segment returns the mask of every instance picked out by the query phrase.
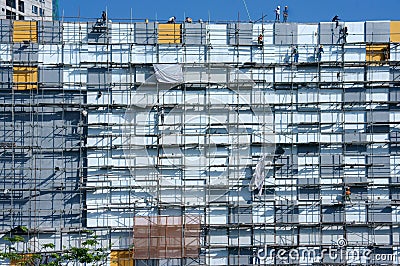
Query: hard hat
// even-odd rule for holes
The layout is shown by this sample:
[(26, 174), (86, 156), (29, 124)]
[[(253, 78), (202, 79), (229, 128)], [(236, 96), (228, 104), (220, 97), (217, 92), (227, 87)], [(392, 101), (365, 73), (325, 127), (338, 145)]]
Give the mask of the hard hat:
[(278, 9), (280, 9), (280, 6), (277, 6)]

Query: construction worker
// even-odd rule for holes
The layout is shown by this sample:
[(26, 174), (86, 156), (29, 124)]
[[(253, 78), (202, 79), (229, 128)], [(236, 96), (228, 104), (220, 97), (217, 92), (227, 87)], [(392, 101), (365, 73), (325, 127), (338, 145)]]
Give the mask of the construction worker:
[(277, 6), (276, 10), (275, 8), (275, 14), (276, 16), (275, 21), (278, 22), (280, 21), (280, 6)]
[(105, 23), (107, 19), (107, 15), (105, 11), (102, 11), (102, 19), (103, 23)]
[(298, 63), (299, 54), (298, 51), (298, 47), (294, 45), (292, 47), (292, 54), (294, 61), (292, 62), (297, 63)]
[(259, 34), (258, 39), (258, 45), (261, 45), (262, 47), (263, 43), (263, 34)]
[(390, 55), (389, 51), (386, 47), (382, 49), (382, 52), (381, 61), (386, 61), (390, 59)]
[(168, 23), (175, 23), (176, 19), (176, 17), (174, 16), (172, 17), (170, 17), (167, 22)]
[(284, 7), (283, 16), (283, 22), (286, 23), (288, 18), (288, 6), (286, 6)]
[(187, 17), (186, 16), (185, 22), (188, 23), (192, 23), (193, 20), (191, 19), (193, 18)]
[(348, 32), (348, 28), (347, 27), (343, 27), (345, 28), (340, 29), (339, 33), (341, 38), (343, 39), (343, 43), (346, 43), (347, 41)]
[(164, 124), (165, 115), (165, 111), (164, 108), (161, 108), (160, 113), (159, 111), (160, 118), (161, 122), (160, 120), (161, 124)]
[(332, 22), (336, 22), (336, 29), (339, 25), (339, 21), (341, 19), (337, 16), (339, 15), (335, 15), (332, 20)]
[(347, 187), (345, 191), (345, 200), (351, 202), (351, 196), (350, 198), (351, 195), (351, 191), (349, 187)]
[(323, 45), (320, 45), (317, 51), (318, 62), (319, 61), (321, 61), (322, 55), (323, 52), (324, 54)]

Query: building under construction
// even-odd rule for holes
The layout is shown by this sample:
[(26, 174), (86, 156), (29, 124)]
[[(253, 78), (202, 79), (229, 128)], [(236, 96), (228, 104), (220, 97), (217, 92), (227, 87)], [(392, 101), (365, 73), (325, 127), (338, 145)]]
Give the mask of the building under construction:
[[(104, 247), (109, 247), (108, 264), (113, 265), (190, 265), (361, 264), (366, 265), (397, 264), (400, 241), (400, 52), (400, 22), (384, 21), (297, 24), (293, 23), (197, 23), (111, 22), (104, 20), (81, 22), (0, 20), (0, 172), (0, 230), (3, 237), (23, 226), (27, 228), (28, 247), (31, 253), (39, 252), (41, 244), (54, 243), (58, 251), (70, 244), (79, 245), (87, 230), (94, 231)], [(342, 256), (332, 256), (324, 251), (330, 249)], [(356, 256), (367, 251), (369, 256)]]

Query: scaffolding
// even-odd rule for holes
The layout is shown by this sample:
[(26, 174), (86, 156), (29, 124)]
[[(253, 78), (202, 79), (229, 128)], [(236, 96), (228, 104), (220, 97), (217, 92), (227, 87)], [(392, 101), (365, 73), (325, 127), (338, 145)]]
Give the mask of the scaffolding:
[[(1, 234), (7, 235), (20, 226), (28, 227), (28, 244), (32, 253), (38, 252), (40, 244), (53, 242), (58, 250), (70, 243), (79, 245), (87, 230), (94, 231), (105, 248), (110, 246), (109, 265), (234, 265), (387, 264), (396, 263), (400, 238), (399, 126), (400, 21), (380, 21), (300, 24), (294, 23), (181, 23), (88, 21), (84, 22), (35, 22), (0, 20), (0, 106), (1, 110), (0, 171)], [(256, 165), (265, 161), (262, 187), (252, 187)], [(333, 256), (322, 251), (332, 248), (338, 254), (354, 254), (350, 257)], [(287, 251), (281, 257), (272, 252), (280, 249)], [(368, 258), (357, 256), (367, 250), (371, 252)], [(295, 47), (298, 52), (298, 61), (293, 52)], [(257, 39), (263, 34), (263, 44)]]

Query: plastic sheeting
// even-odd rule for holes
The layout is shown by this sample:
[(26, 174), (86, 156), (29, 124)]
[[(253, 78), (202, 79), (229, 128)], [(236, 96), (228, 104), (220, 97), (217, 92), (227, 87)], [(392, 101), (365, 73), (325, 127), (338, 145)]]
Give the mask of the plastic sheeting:
[(348, 35), (346, 39), (347, 43), (357, 43), (364, 42), (365, 36), (365, 23), (363, 22), (346, 22), (344, 26), (348, 28)]
[(366, 36), (365, 41), (368, 43), (380, 43), (389, 42), (390, 40), (390, 21), (367, 21), (365, 24), (365, 28)]
[(208, 34), (208, 43), (211, 45), (226, 45), (227, 43), (227, 25), (215, 24), (207, 24), (206, 27)]
[[(255, 168), (255, 173), (254, 171), (253, 177), (250, 184), (255, 186), (259, 191), (259, 195), (262, 195), (262, 190), (264, 182), (265, 174), (265, 158), (261, 158), (259, 162), (257, 164)], [(254, 188), (250, 187), (251, 190), (254, 190)]]
[(318, 24), (298, 24), (297, 35), (298, 33), (298, 43), (303, 45), (306, 44), (316, 45), (317, 44), (318, 32)]
[(179, 83), (183, 82), (183, 74), (181, 65), (177, 64), (154, 64), (155, 75), (157, 79), (158, 82), (165, 83)]
[(111, 42), (114, 44), (129, 44), (134, 42), (134, 29), (135, 25), (131, 23), (111, 23), (113, 24), (109, 24), (111, 28), (110, 32), (111, 38)]
[(171, 46), (163, 45), (158, 48), (158, 51), (159, 59), (158, 63), (167, 63), (171, 64), (175, 63), (179, 63), (183, 61), (183, 56), (182, 47), (178, 46)]
[(275, 23), (275, 39), (274, 41), (275, 45), (288, 45), (297, 44), (297, 40), (298, 34), (297, 24), (293, 23)]
[[(400, 134), (395, 131), (399, 128), (400, 111), (393, 105), (400, 100), (400, 90), (386, 81), (400, 79), (387, 76), (389, 72), (397, 77), (400, 71), (395, 64), (373, 64), (365, 67), (366, 44), (350, 44), (364, 39), (364, 22), (349, 25), (349, 35), (345, 46), (325, 45), (322, 64), (303, 64), (315, 62), (314, 48), (318, 39), (318, 24), (298, 26), (299, 64), (280, 66), (266, 63), (291, 63), (291, 45), (273, 46), (273, 24), (253, 26), (252, 46), (229, 47), (226, 43), (226, 31), (214, 31), (211, 39), (213, 46), (191, 44), (187, 46), (159, 46), (132, 44), (133, 31), (129, 23), (111, 28), (111, 42), (108, 52), (100, 45), (85, 44), (85, 32), (77, 27), (65, 26), (65, 45), (39, 44), (39, 88), (58, 83), (66, 90), (44, 90), (41, 94), (31, 93), (30, 97), (46, 97), (55, 103), (63, 102), (90, 103), (87, 115), (74, 110), (75, 119), (64, 123), (61, 118), (54, 122), (53, 114), (39, 114), (41, 121), (39, 127), (26, 124), (23, 128), (26, 136), (37, 130), (42, 131), (41, 147), (47, 149), (62, 148), (67, 145), (80, 148), (81, 133), (75, 133), (77, 140), (63, 133), (84, 130), (78, 125), (79, 117), (88, 124), (87, 139), (87, 187), (88, 225), (98, 231), (103, 230), (102, 240), (116, 239), (113, 248), (124, 249), (132, 244), (133, 217), (153, 215), (182, 215), (189, 211), (198, 212), (206, 227), (218, 229), (201, 237), (201, 261), (210, 264), (247, 264), (233, 262), (232, 257), (245, 258), (244, 250), (271, 243), (297, 243), (287, 238), (299, 239), (297, 231), (279, 228), (278, 223), (298, 222), (302, 224), (299, 237), (307, 243), (329, 244), (344, 234), (343, 224), (379, 222), (379, 214), (390, 222), (388, 207), (373, 207), (371, 214), (356, 190), (362, 185), (370, 196), (369, 201), (400, 198), (397, 188), (385, 188), (391, 176), (391, 183), (399, 183), (398, 172)], [(241, 90), (239, 96), (226, 92), (219, 87), (206, 93), (193, 89), (168, 91), (159, 95), (143, 91), (141, 104), (152, 106), (158, 99), (157, 106), (164, 106), (165, 121), (161, 124), (157, 117), (164, 113), (154, 111), (140, 113), (130, 125), (124, 116), (126, 107), (140, 100), (131, 98), (137, 84), (146, 81), (153, 73), (153, 68), (147, 64), (158, 63), (160, 67), (179, 66), (175, 61), (186, 63), (185, 68), (192, 62), (237, 62), (265, 93), (266, 101), (259, 100), (246, 90)], [(223, 122), (236, 117), (247, 123), (246, 130), (237, 134), (238, 144), (262, 143), (264, 136), (253, 133), (256, 129), (249, 111), (238, 108), (250, 101), (261, 105), (264, 101), (274, 105), (273, 132), (286, 153), (277, 159), (273, 177), (266, 176), (262, 197), (253, 197), (247, 189), (252, 173), (250, 168), (239, 179), (241, 183), (226, 193), (227, 176), (238, 176), (239, 171), (226, 166), (231, 142), (228, 133), (221, 133), (221, 126), (205, 122), (212, 118)], [(55, 173), (56, 182), (48, 182), (48, 188), (63, 178), (71, 179), (77, 177), (79, 153), (70, 158), (34, 157), (38, 165), (43, 165), (38, 176), (45, 178), (54, 175), (54, 167), (62, 165), (65, 160), (74, 160), (72, 166)], [(79, 219), (71, 216), (81, 210), (80, 199), (77, 195), (73, 202), (75, 210), (69, 217), (61, 212), (37, 221), (49, 226), (79, 225)], [(356, 244), (360, 235), (367, 246), (369, 237), (374, 237), (367, 226), (346, 229), (347, 242)], [(222, 144), (207, 154), (211, 171), (202, 171), (205, 159), (197, 159), (194, 144), (205, 147), (208, 142)], [(4, 134), (5, 145), (17, 137), (16, 144), (37, 140), (33, 138), (23, 138), (19, 127), (11, 127), (12, 119), (2, 124), (16, 134)], [(340, 208), (343, 202), (342, 182), (352, 183), (352, 199), (354, 206)], [(40, 196), (40, 201), (30, 201), (26, 204), (38, 204), (37, 210), (47, 215), (51, 207), (48, 194)], [(29, 163), (21, 164), (17, 170), (8, 161), (4, 167), (10, 178), (34, 164), (30, 158)], [(4, 88), (12, 85), (12, 68), (5, 65), (0, 72)], [(0, 44), (0, 55), (3, 61), (11, 60), (12, 44)], [(263, 152), (255, 144), (250, 152), (253, 169)], [(339, 227), (333, 224), (307, 228), (304, 223), (343, 222)], [(230, 228), (232, 224), (254, 224), (248, 231)], [(167, 209), (153, 208), (152, 198), (157, 196)], [(400, 222), (400, 209), (392, 206), (392, 221)], [(392, 43), (390, 59), (400, 58), (398, 47)], [(112, 64), (98, 65), (83, 63), (107, 59), (109, 55)], [(185, 78), (190, 75), (206, 82), (205, 75), (185, 71)], [(214, 74), (221, 83), (228, 78), (224, 71)], [(90, 89), (107, 83), (111, 86), (102, 87), (100, 98), (97, 89), (86, 91), (86, 84)], [(264, 30), (264, 46), (257, 45), (257, 36)], [(157, 193), (141, 191), (157, 184), (160, 188)], [(279, 207), (289, 204), (287, 200), (298, 200), (293, 209)], [(132, 140), (125, 137), (125, 133), (147, 136)], [(102, 228), (96, 226), (117, 226), (118, 233)], [(146, 170), (157, 164), (163, 167), (161, 172)], [(389, 148), (393, 151), (388, 158), (380, 155)], [(377, 131), (389, 122), (388, 133)], [(108, 66), (107, 75), (93, 67), (98, 68)], [(126, 155), (122, 150), (129, 147), (136, 150)], [(232, 165), (243, 165), (244, 159), (237, 159)], [(134, 167), (133, 175), (126, 166), (129, 161)], [(371, 188), (365, 181), (370, 179), (377, 188)], [(8, 101), (10, 88), (1, 101)], [(183, 127), (185, 131), (180, 138), (175, 138)], [(368, 158), (366, 154), (377, 154), (381, 157)], [(71, 207), (57, 199), (57, 205)], [(71, 94), (72, 89), (85, 101)], [(16, 114), (28, 121), (27, 114)], [(208, 190), (207, 181), (216, 187)], [(209, 111), (201, 108), (209, 105), (213, 107)], [(233, 201), (238, 208), (225, 204)], [(176, 149), (186, 156), (176, 156)], [(343, 66), (342, 55), (345, 62), (355, 62)], [(165, 229), (162, 224), (156, 223), (157, 228)], [(24, 222), (32, 216), (19, 218)], [(22, 103), (29, 100), (18, 96)], [(364, 81), (374, 81), (370, 87)], [(125, 127), (130, 127), (131, 131), (121, 131)], [(179, 106), (171, 113), (171, 106)], [(24, 92), (12, 94), (27, 96)], [(130, 66), (127, 62), (139, 63)], [(216, 249), (217, 244), (225, 247)], [(206, 24), (199, 25), (205, 30)], [(208, 204), (214, 200), (218, 204)]]

